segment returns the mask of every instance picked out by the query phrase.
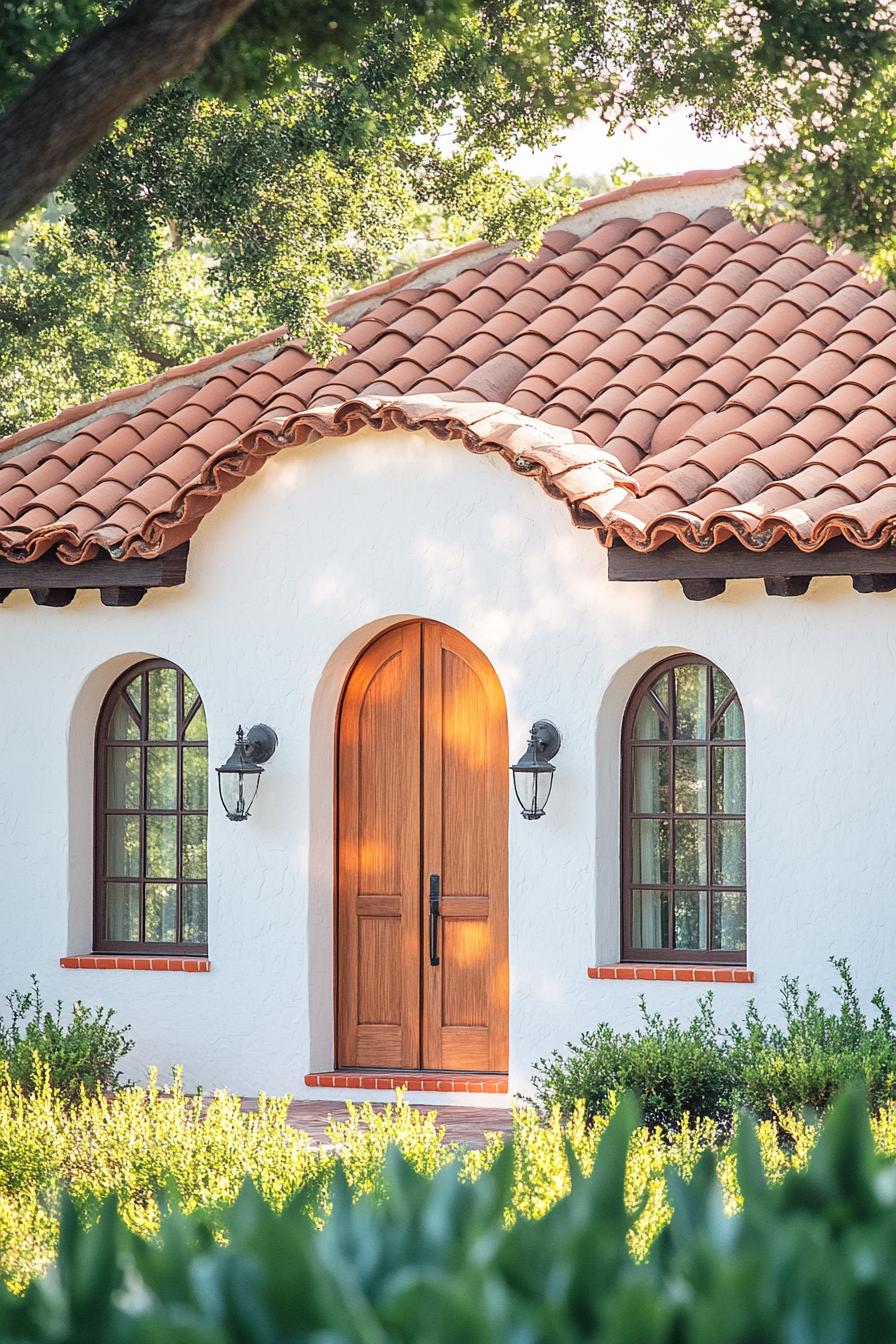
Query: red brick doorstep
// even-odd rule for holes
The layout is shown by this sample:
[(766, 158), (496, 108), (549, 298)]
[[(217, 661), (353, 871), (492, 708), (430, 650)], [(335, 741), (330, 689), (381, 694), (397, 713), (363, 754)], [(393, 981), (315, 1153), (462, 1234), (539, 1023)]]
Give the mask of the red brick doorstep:
[(744, 967), (722, 966), (639, 965), (622, 963), (588, 966), (588, 978), (603, 980), (650, 981), (728, 984), (753, 983), (755, 978), (753, 971)]
[(508, 1082), (506, 1075), (487, 1074), (435, 1073), (413, 1071), (395, 1072), (326, 1071), (306, 1074), (304, 1079), (306, 1086), (336, 1088), (377, 1090), (382, 1091), (404, 1088), (414, 1092), (421, 1091), (451, 1093), (482, 1093), (507, 1094)]
[(68, 969), (153, 971), (210, 972), (211, 964), (209, 958), (162, 957), (115, 955), (98, 955), (65, 956), (60, 958), (60, 966)]

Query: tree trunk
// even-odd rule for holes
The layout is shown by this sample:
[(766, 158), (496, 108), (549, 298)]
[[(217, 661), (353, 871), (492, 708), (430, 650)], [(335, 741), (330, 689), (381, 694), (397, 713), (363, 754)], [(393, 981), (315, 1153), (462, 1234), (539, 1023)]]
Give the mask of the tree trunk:
[(35, 79), (23, 95), (0, 118), (0, 229), (10, 227), (72, 172), (79, 161), (109, 130), (117, 118), (169, 80), (183, 76), (200, 66), (210, 46), (254, 0), (139, 0), (125, 13), (79, 38)]

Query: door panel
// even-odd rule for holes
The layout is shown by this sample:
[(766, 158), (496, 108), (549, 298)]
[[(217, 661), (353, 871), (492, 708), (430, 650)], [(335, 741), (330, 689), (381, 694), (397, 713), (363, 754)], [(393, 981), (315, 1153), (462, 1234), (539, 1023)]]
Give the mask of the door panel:
[(419, 758), (420, 714), (420, 628), (408, 624), (389, 631), (367, 649), (352, 672), (343, 697), (339, 730), (338, 773), (337, 1061), (341, 1066), (419, 1067), (419, 961), (420, 781)]
[(507, 896), (506, 851), (508, 791), (506, 715), (501, 687), (489, 662), (469, 641), (450, 628), (428, 623), (423, 626), (423, 850), (424, 872), (441, 874), (441, 953), (438, 967), (424, 959), (423, 1068), (504, 1071), (507, 1066), (507, 949), (506, 942)]
[[(338, 750), (337, 1061), (341, 1067), (359, 1066), (504, 1071), (507, 1066), (507, 885), (506, 852), (508, 790), (506, 713), (500, 684), (486, 657), (457, 632), (434, 623), (412, 622), (384, 633), (362, 654), (346, 685), (340, 717)], [(428, 911), (429, 875), (441, 876), (438, 965), (431, 966)]]

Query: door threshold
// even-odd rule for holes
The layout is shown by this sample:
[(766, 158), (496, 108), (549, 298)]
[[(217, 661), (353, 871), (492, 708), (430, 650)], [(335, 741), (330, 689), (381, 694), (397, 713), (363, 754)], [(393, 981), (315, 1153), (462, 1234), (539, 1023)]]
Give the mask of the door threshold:
[(305, 1086), (386, 1091), (404, 1088), (411, 1092), (430, 1092), (472, 1094), (506, 1094), (508, 1090), (508, 1078), (506, 1074), (451, 1071), (345, 1069), (304, 1075)]

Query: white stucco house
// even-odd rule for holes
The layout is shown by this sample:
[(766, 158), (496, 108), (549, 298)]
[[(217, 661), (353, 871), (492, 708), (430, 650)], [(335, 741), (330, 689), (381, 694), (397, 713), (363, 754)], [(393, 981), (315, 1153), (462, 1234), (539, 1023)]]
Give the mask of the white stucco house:
[[(687, 1017), (709, 984), (721, 1019), (741, 1015), (749, 996), (773, 1013), (784, 973), (827, 987), (830, 955), (849, 957), (861, 990), (896, 989), (891, 763), (896, 751), (896, 718), (885, 712), (896, 671), (896, 295), (866, 281), (854, 258), (827, 255), (796, 224), (750, 233), (727, 210), (740, 188), (735, 172), (650, 180), (590, 202), (548, 234), (534, 259), (475, 243), (335, 304), (347, 351), (326, 369), (277, 332), (59, 416), (0, 443), (0, 567), (5, 788), (0, 823), (5, 882), (0, 985), (14, 988), (35, 971), (48, 998), (103, 1003), (131, 1024), (137, 1045), (129, 1073), (183, 1064), (187, 1084), (320, 1097), (379, 1095), (399, 1081), (475, 1104), (526, 1089), (533, 1060), (601, 1020), (634, 1025), (642, 993), (650, 1008)], [(521, 772), (517, 800), (509, 770), (543, 721), (559, 730), (538, 729), (532, 760), (555, 767), (547, 803)], [(247, 731), (243, 802), (235, 775), (221, 777), (229, 811), (252, 810), (235, 825), (221, 801), (215, 769), (231, 756), (238, 725)]]

